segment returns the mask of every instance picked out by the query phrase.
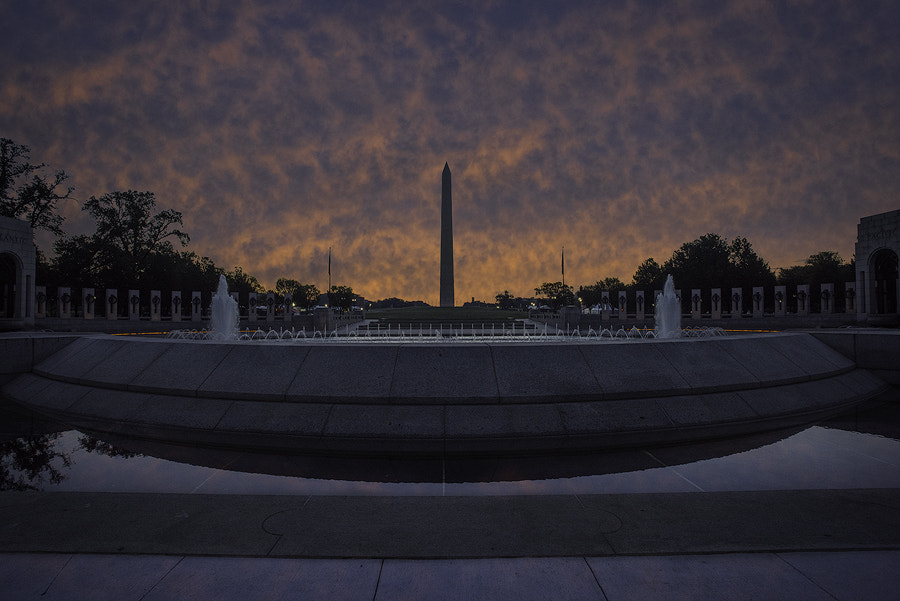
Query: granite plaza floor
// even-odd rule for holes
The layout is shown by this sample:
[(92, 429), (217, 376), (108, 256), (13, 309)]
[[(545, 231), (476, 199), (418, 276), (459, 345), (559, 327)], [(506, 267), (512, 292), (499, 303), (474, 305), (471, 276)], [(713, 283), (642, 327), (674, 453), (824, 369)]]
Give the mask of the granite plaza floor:
[(372, 601), (399, 599), (467, 600), (480, 599), (549, 600), (755, 599), (799, 601), (812, 600), (881, 601), (896, 598), (899, 582), (900, 551), (854, 551), (613, 557), (508, 558), (436, 560), (375, 559), (284, 559), (198, 556), (50, 554), (3, 554), (0, 570), (0, 599), (131, 600), (319, 599)]

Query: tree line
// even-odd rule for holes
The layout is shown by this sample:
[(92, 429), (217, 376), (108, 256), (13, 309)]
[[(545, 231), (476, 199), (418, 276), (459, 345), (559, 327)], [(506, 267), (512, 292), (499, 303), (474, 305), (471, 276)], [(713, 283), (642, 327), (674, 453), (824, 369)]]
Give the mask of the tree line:
[[(836, 251), (822, 251), (809, 256), (802, 265), (773, 270), (766, 261), (754, 251), (752, 245), (746, 238), (740, 237), (730, 240), (715, 233), (708, 233), (692, 241), (685, 243), (673, 252), (672, 256), (661, 264), (651, 257), (644, 260), (638, 267), (628, 285), (615, 277), (603, 278), (590, 285), (582, 285), (578, 289), (560, 282), (545, 282), (535, 288), (535, 293), (544, 299), (553, 309), (575, 303), (589, 308), (601, 304), (605, 293), (624, 290), (629, 292), (662, 290), (668, 275), (672, 275), (677, 287), (681, 285), (704, 290), (720, 288), (727, 293), (733, 288), (782, 285), (810, 284), (815, 287), (824, 283), (833, 283), (840, 288), (846, 282), (855, 280), (854, 259), (846, 263)], [(497, 294), (497, 303), (509, 302), (508, 292)], [(688, 295), (683, 295), (683, 303)]]
[[(0, 138), (0, 215), (27, 221), (34, 229), (48, 231), (54, 235), (53, 252), (49, 258), (38, 248), (37, 281), (49, 287), (59, 286), (131, 289), (197, 290), (210, 291), (217, 288), (220, 275), (226, 275), (230, 291), (242, 294), (273, 292), (281, 296), (290, 294), (296, 307), (310, 309), (319, 303), (321, 292), (316, 285), (284, 277), (277, 279), (274, 290), (267, 290), (256, 277), (237, 266), (229, 271), (219, 267), (208, 256), (200, 256), (188, 249), (190, 236), (183, 228), (182, 213), (173, 209), (159, 209), (154, 192), (129, 190), (108, 192), (85, 200), (81, 208), (93, 218), (95, 228), (92, 234), (67, 235), (63, 228), (64, 217), (58, 212), (59, 202), (73, 198), (74, 188), (65, 184), (71, 177), (62, 170), (51, 171), (44, 163), (31, 163), (29, 148), (6, 138)], [(355, 298), (350, 286), (334, 285), (328, 292), (332, 305), (349, 309)]]

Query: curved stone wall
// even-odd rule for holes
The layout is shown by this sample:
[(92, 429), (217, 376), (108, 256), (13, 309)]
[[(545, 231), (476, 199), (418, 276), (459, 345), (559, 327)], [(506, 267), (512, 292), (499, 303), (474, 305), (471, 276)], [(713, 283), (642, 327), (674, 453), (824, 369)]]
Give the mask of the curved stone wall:
[(499, 453), (595, 448), (717, 437), (794, 425), (839, 411), (882, 392), (886, 385), (808, 334), (792, 333), (658, 341), (623, 341), (499, 343), (452, 342), (442, 343), (223, 343), (96, 336), (82, 336), (3, 388), (6, 395), (39, 411), (86, 429), (202, 443), (335, 453), (434, 454)]

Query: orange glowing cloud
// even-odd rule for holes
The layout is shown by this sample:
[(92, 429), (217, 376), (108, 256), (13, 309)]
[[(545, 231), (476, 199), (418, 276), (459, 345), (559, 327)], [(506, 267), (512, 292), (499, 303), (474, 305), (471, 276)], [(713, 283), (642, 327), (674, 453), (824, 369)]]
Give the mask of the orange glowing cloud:
[[(332, 279), (372, 299), (394, 296), (438, 302), (440, 172), (446, 160), (453, 171), (456, 298), (488, 300), (501, 291), (530, 296), (535, 285), (560, 278), (560, 249), (566, 246), (566, 281), (577, 286), (615, 275), (626, 282), (647, 256), (663, 262), (679, 245), (708, 232), (747, 237), (772, 266), (788, 266), (819, 250), (835, 250), (850, 259), (859, 217), (896, 208), (900, 176), (900, 92), (895, 84), (900, 50), (892, 41), (900, 24), (890, 3), (829, 2), (829, 11), (746, 1), (716, 3), (702, 11), (686, 1), (665, 4), (539, 3), (311, 3), (243, 2), (214, 5), (136, 2), (89, 14), (75, 6), (0, 8), (0, 48), (10, 59), (0, 77), (0, 135), (31, 146), (34, 158), (71, 173), (79, 199), (117, 189), (153, 190), (161, 206), (182, 211), (193, 250), (228, 269), (238, 264), (270, 287), (282, 275), (326, 287), (328, 248), (333, 248)], [(89, 232), (91, 226), (75, 202), (62, 208), (71, 233)]]

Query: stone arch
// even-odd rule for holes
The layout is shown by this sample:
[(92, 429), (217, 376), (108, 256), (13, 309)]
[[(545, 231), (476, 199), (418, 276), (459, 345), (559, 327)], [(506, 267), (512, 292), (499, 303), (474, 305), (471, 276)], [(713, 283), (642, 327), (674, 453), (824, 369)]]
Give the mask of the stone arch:
[(31, 227), (26, 222), (9, 218), (0, 218), (0, 329), (14, 329), (34, 324), (34, 315), (35, 267), (36, 255)]
[(900, 298), (900, 278), (898, 278), (898, 256), (900, 256), (900, 209), (888, 212), (861, 218), (858, 227), (858, 235), (855, 251), (857, 271), (855, 288), (857, 314), (860, 321), (868, 321), (870, 317), (876, 317), (875, 323), (896, 323), (898, 316), (898, 298)]
[(16, 318), (20, 308), (17, 301), (17, 294), (22, 285), (22, 264), (20, 258), (9, 252), (0, 252), (0, 319), (9, 319)]
[(891, 249), (883, 248), (877, 250), (870, 255), (869, 268), (872, 275), (873, 290), (872, 309), (875, 314), (894, 314), (898, 312), (898, 269), (898, 254)]

